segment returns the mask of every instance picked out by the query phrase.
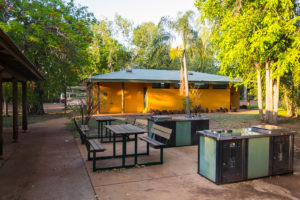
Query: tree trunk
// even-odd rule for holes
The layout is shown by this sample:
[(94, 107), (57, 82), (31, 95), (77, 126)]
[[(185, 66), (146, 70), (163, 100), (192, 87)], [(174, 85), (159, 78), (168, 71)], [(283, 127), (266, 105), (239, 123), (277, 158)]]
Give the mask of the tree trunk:
[(111, 72), (113, 72), (113, 69), (111, 59), (112, 50), (110, 48), (109, 59), (109, 67)]
[(269, 115), (270, 109), (270, 99), (269, 92), (270, 86), (269, 88), (270, 79), (269, 81), (270, 77), (269, 64), (267, 60), (266, 65), (266, 78), (264, 79), (266, 79), (265, 83), (266, 81), (265, 96), (265, 105), (266, 103), (265, 108), (266, 106), (265, 111), (266, 109), (265, 116), (265, 122), (268, 123), (269, 123), (270, 118), (269, 120), (270, 113)]
[(270, 83), (269, 84), (269, 99), (270, 97), (269, 102), (270, 100), (269, 108), (270, 112), (269, 113), (269, 123), (272, 123), (273, 121), (273, 100), (274, 102), (273, 97), (273, 81), (272, 76), (273, 72), (274, 71), (270, 70), (269, 79)]
[(247, 87), (244, 86), (244, 90), (243, 99), (246, 100), (247, 100), (248, 92), (247, 91)]
[(267, 61), (266, 64), (266, 106), (265, 121), (266, 123), (270, 123), (272, 122), (273, 114), (273, 83), (272, 74), (272, 70), (269, 69), (269, 61)]
[(189, 94), (188, 76), (187, 66), (186, 59), (186, 54), (184, 49), (183, 53), (184, 69), (185, 86), (185, 90), (186, 102), (186, 114), (189, 115), (190, 115), (190, 109)]
[(247, 108), (250, 109), (250, 89), (247, 89)]
[(277, 124), (278, 122), (278, 113), (279, 99), (279, 95), (280, 81), (280, 77), (278, 76), (276, 80), (274, 82), (274, 89), (273, 87), (274, 93), (274, 108), (273, 123)]
[(263, 109), (262, 91), (261, 75), (260, 68), (260, 64), (256, 63), (255, 65), (257, 70), (257, 89), (258, 105), (259, 111), (260, 121), (263, 121), (264, 120)]
[(184, 86), (185, 84), (184, 71), (182, 64), (183, 61), (181, 60), (184, 58), (180, 58), (180, 63), (181, 67), (180, 72), (180, 95), (184, 95), (185, 91), (185, 87)]
[(271, 70), (269, 70), (269, 88), (268, 92), (269, 96), (269, 113), (268, 111), (269, 117), (268, 116), (269, 120), (268, 124), (269, 123), (272, 123), (273, 121), (273, 83), (274, 85), (272, 77), (273, 73), (273, 71)]

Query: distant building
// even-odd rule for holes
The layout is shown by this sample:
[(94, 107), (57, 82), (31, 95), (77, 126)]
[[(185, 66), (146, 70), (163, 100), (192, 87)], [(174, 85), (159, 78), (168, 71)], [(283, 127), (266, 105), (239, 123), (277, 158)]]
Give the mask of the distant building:
[[(99, 113), (141, 113), (149, 112), (151, 109), (156, 110), (180, 110), (185, 109), (184, 102), (185, 96), (180, 94), (179, 86), (180, 78), (180, 71), (174, 70), (163, 70), (141, 69), (131, 69), (94, 76), (88, 79), (88, 84), (92, 84), (93, 95), (98, 95), (104, 103), (103, 105), (99, 106)], [(215, 110), (221, 107), (229, 109), (232, 108), (239, 108), (240, 102), (240, 90), (230, 86), (229, 83), (232, 81), (226, 76), (225, 76), (189, 71), (188, 79), (191, 90), (195, 93), (190, 99), (193, 105), (201, 105), (202, 110), (206, 108)]]
[(295, 14), (299, 16), (300, 16), (300, 0), (296, 0), (295, 3), (296, 7), (295, 5)]

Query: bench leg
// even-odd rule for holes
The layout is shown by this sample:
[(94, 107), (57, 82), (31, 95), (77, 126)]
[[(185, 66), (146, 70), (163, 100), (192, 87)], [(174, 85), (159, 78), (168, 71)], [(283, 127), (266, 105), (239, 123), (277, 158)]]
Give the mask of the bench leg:
[(147, 143), (147, 155), (149, 155), (149, 143)]
[(95, 173), (96, 169), (96, 151), (93, 151), (93, 170)]
[(117, 156), (116, 155), (116, 136), (117, 135), (113, 134), (113, 157)]
[(88, 161), (91, 160), (90, 155), (90, 151), (91, 153), (90, 149), (90, 145), (87, 143), (86, 145), (88, 153)]
[(122, 167), (125, 167), (125, 163), (126, 153), (126, 148), (127, 150), (126, 145), (126, 135), (122, 135), (123, 140), (122, 143), (123, 150), (122, 151)]
[(98, 120), (98, 136), (100, 139), (100, 122)]
[(137, 158), (138, 152), (137, 139), (137, 134), (135, 134), (134, 143), (135, 143), (135, 147), (134, 160), (134, 164), (137, 165)]
[(160, 150), (160, 163), (163, 164), (163, 147), (161, 147)]
[(100, 132), (101, 142), (103, 142), (104, 133), (103, 132), (103, 122), (101, 122), (100, 124), (101, 134)]
[[(139, 165), (154, 165), (163, 164), (163, 151), (164, 147), (160, 147), (160, 157), (159, 161), (149, 162), (143, 163), (139, 163)], [(146, 155), (149, 155), (149, 143), (147, 143), (147, 151)]]
[[(111, 131), (107, 129), (106, 128), (106, 133), (107, 133), (109, 137), (109, 138), (110, 143), (112, 138), (111, 135)], [(108, 121), (108, 125), (111, 125), (111, 121)]]
[(81, 144), (84, 144), (84, 140), (81, 134), (80, 133)]

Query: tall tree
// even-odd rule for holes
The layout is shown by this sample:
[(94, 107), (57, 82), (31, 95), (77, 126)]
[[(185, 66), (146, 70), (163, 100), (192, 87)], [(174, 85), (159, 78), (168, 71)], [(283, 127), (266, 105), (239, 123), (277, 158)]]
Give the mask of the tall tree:
[(5, 9), (1, 9), (0, 13), (1, 19), (0, 25), (15, 41), (25, 54), (41, 72), (47, 80), (41, 84), (39, 81), (35, 87), (38, 99), (37, 103), (31, 107), (33, 112), (44, 114), (43, 105), (43, 97), (50, 94), (56, 96), (61, 92), (65, 90), (68, 85), (76, 84), (79, 80), (78, 72), (80, 71), (80, 66), (87, 64), (88, 60), (86, 56), (89, 43), (91, 39), (89, 25), (95, 22), (92, 14), (88, 12), (85, 7), (77, 7), (72, 0), (66, 3), (61, 0), (17, 0), (13, 1), (4, 1), (1, 3), (6, 5)]
[[(299, 30), (296, 26), (297, 17), (291, 18), (294, 14), (293, 10), (294, 6), (293, 1), (289, 0), (237, 1), (224, 1), (220, 2), (215, 0), (197, 0), (196, 5), (201, 11), (203, 15), (203, 19), (209, 20), (215, 28), (214, 41), (217, 48), (218, 57), (221, 62), (221, 72), (232, 77), (243, 78), (245, 85), (250, 84), (251, 80), (257, 77), (259, 108), (262, 120), (262, 75), (265, 74), (266, 106), (265, 122), (277, 122), (278, 103), (280, 78), (288, 71), (291, 66), (297, 67), (297, 59), (299, 59), (299, 47), (297, 43), (299, 39)], [(286, 54), (292, 50), (293, 54)], [(276, 98), (272, 97), (274, 93)]]
[(192, 25), (191, 24), (191, 19), (194, 15), (193, 11), (188, 11), (184, 13), (179, 12), (177, 17), (175, 21), (171, 22), (171, 27), (179, 34), (182, 41), (182, 46), (184, 74), (185, 89), (186, 105), (186, 114), (190, 114), (189, 90), (188, 83), (188, 72), (186, 51), (188, 46), (194, 42), (198, 36), (196, 31), (194, 30)]

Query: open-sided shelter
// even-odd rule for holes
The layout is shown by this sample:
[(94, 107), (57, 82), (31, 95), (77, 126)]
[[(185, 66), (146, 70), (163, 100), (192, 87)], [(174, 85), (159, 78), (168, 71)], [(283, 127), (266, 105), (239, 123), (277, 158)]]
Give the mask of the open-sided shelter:
[[(176, 70), (164, 70), (142, 69), (126, 69), (126, 70), (99, 75), (93, 76), (87, 80), (88, 84), (92, 90), (93, 95), (100, 97), (99, 99), (104, 102), (98, 108), (99, 113), (138, 113), (147, 112), (151, 110), (181, 110), (185, 108), (184, 103), (185, 96), (180, 93), (180, 71)], [(218, 109), (221, 107), (229, 109), (233, 108), (239, 108), (240, 98), (239, 89), (236, 88), (230, 85), (231, 80), (226, 76), (225, 76), (189, 71), (188, 73), (188, 77), (191, 93), (194, 93), (190, 97), (192, 106), (199, 105), (204, 109), (207, 108), (211, 110)]]
[(18, 139), (18, 82), (22, 82), (22, 129), (27, 131), (27, 86), (26, 81), (39, 81), (44, 79), (40, 73), (34, 66), (20, 50), (7, 34), (0, 28), (0, 157), (3, 153), (3, 107), (2, 87), (2, 83), (10, 81), (13, 85), (12, 89), (13, 97), (13, 140), (16, 142)]

